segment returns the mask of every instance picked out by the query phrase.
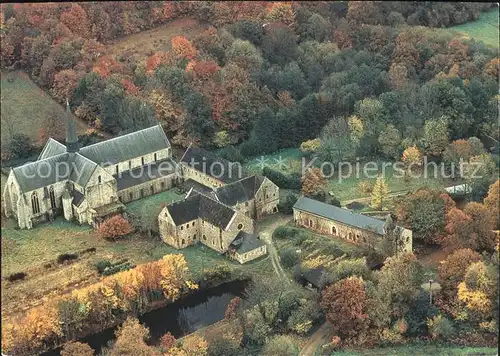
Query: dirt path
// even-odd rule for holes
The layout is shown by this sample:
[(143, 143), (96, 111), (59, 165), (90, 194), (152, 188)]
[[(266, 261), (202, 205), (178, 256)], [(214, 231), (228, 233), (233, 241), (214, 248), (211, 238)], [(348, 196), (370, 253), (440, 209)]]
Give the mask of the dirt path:
[(302, 349), (299, 354), (299, 356), (313, 356), (319, 346), (323, 345), (331, 341), (331, 340), (334, 335), (334, 333), (331, 327), (331, 323), (325, 322), (316, 332), (312, 334), (310, 338), (306, 344)]
[(280, 278), (288, 284), (292, 283), (286, 273), (281, 266), (278, 254), (272, 240), (272, 234), (276, 228), (287, 223), (291, 220), (291, 217), (287, 216), (280, 215), (280, 216), (273, 215), (265, 219), (258, 223), (257, 230), (262, 239), (267, 245), (268, 254), (270, 255), (272, 264), (275, 271)]

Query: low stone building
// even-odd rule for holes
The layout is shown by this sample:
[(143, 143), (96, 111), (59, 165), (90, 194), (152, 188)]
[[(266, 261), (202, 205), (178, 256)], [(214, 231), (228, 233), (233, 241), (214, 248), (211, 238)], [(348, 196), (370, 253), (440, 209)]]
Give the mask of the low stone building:
[(239, 163), (228, 161), (206, 150), (196, 147), (189, 146), (181, 158), (179, 162), (184, 180), (191, 179), (213, 189), (231, 183), (235, 182), (243, 178), (248, 177), (248, 174)]
[(191, 190), (183, 200), (168, 205), (163, 208), (158, 217), (159, 228), (160, 234), (164, 242), (176, 248), (180, 249), (197, 243), (201, 243), (220, 253), (225, 253), (241, 231), (245, 232), (249, 234), (253, 234), (254, 227), (253, 220), (244, 214), (216, 200), (198, 192)]
[(247, 233), (243, 231), (240, 231), (229, 247), (229, 256), (237, 261), (242, 264), (256, 259), (266, 254), (267, 252), (267, 246), (259, 237), (252, 234)]
[[(388, 232), (387, 224), (383, 221), (328, 204), (302, 196), (297, 201), (293, 208), (293, 212), (295, 224), (322, 234), (335, 236), (354, 243), (365, 243), (385, 237)], [(403, 251), (412, 251), (412, 231), (396, 225), (395, 227), (400, 235), (400, 244), (399, 249)]]

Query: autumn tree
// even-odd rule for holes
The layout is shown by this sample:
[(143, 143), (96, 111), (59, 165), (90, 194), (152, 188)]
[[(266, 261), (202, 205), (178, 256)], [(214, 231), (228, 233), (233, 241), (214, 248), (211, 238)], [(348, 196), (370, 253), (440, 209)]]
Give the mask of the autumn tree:
[(464, 242), (468, 245), (469, 244), (474, 249), (478, 251), (485, 251), (492, 252), (498, 243), (496, 235), (493, 231), (495, 222), (488, 207), (482, 204), (475, 202), (470, 202), (464, 208), (464, 213), (470, 217), (470, 222), (471, 236)]
[(396, 208), (396, 214), (399, 221), (413, 231), (413, 239), (420, 240), (426, 243), (434, 243), (440, 240), (446, 224), (446, 215), (450, 209), (454, 207), (453, 202), (448, 195), (442, 194), (438, 191), (430, 189), (420, 189), (415, 192), (406, 196), (398, 204)]
[(374, 209), (381, 210), (386, 208), (387, 201), (389, 190), (388, 186), (383, 177), (380, 174), (373, 187), (371, 194), (371, 205)]
[(175, 36), (171, 38), (172, 51), (177, 58), (184, 58), (192, 60), (196, 57), (197, 53), (196, 48), (192, 44), (186, 37), (182, 36)]
[(76, 3), (72, 3), (71, 8), (67, 11), (63, 12), (60, 17), (61, 22), (65, 25), (75, 34), (80, 36), (84, 38), (90, 38), (90, 33), (91, 27), (85, 10), (81, 6)]
[(71, 98), (75, 89), (78, 85), (78, 81), (83, 77), (81, 74), (77, 74), (74, 70), (70, 69), (66, 69), (68, 70), (63, 70), (55, 74), (51, 90), (51, 94), (61, 103), (66, 101), (66, 99)]
[(327, 318), (332, 324), (333, 329), (341, 338), (354, 337), (367, 329), (369, 324), (367, 309), (367, 297), (364, 282), (362, 278), (354, 276), (343, 279), (329, 286), (323, 291), (321, 299), (321, 306), (324, 310)]
[(320, 168), (311, 168), (305, 172), (302, 178), (302, 191), (305, 195), (313, 197), (319, 196), (324, 193), (324, 190), (327, 184), (327, 181), (324, 176)]
[(437, 276), (443, 292), (448, 298), (452, 297), (456, 294), (458, 285), (464, 278), (467, 269), (471, 264), (481, 260), (481, 256), (476, 252), (468, 248), (464, 249), (458, 249), (451, 253), (445, 260), (441, 262), (437, 269)]
[(228, 305), (225, 312), (225, 319), (234, 319), (236, 316), (237, 310), (241, 303), (241, 299), (240, 297), (236, 297), (232, 299)]
[(412, 167), (417, 166), (421, 166), (422, 162), (422, 154), (420, 150), (415, 146), (411, 146), (411, 147), (406, 148), (403, 152), (401, 159), (402, 161), (405, 165), (408, 171), (410, 171)]
[(491, 185), (489, 189), (488, 194), (484, 200), (484, 203), (488, 208), (495, 221), (496, 229), (500, 229), (500, 215), (499, 211), (500, 203), (500, 180), (497, 178), (496, 182)]
[(132, 355), (143, 356), (159, 356), (159, 354), (151, 347), (146, 344), (146, 341), (149, 337), (149, 331), (145, 326), (141, 325), (137, 319), (129, 317), (116, 332), (116, 341), (110, 352), (110, 356)]
[(187, 336), (182, 339), (182, 348), (186, 353), (186, 355), (193, 356), (208, 356), (207, 350), (208, 352), (208, 344), (204, 337), (196, 334), (192, 334)]
[(292, 6), (292, 3), (288, 2), (273, 2), (269, 4), (268, 9), (268, 13), (266, 17), (268, 21), (276, 22), (280, 22), (284, 24), (289, 25), (293, 24), (295, 20), (295, 12)]
[(161, 284), (164, 296), (171, 301), (175, 300), (180, 296), (182, 289), (196, 289), (199, 287), (189, 280), (189, 272), (186, 260), (182, 254), (170, 254), (164, 256), (159, 262), (162, 279), (161, 280)]
[(72, 341), (67, 343), (66, 343), (61, 351), (60, 355), (63, 356), (92, 356), (94, 355), (94, 351), (88, 344), (79, 342), (77, 341)]
[(173, 347), (177, 344), (177, 339), (169, 332), (166, 333), (166, 334), (161, 337), (160, 344), (163, 352), (167, 352)]
[(115, 215), (102, 223), (99, 228), (99, 233), (103, 238), (115, 240), (116, 239), (132, 232), (133, 230), (131, 226), (128, 221), (124, 219), (121, 215)]

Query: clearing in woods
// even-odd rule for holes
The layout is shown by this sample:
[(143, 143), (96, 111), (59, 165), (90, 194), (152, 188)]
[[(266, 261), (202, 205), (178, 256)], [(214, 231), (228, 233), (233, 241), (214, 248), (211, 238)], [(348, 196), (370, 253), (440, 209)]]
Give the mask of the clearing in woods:
[(486, 12), (482, 12), (478, 20), (451, 27), (449, 30), (455, 31), (461, 33), (466, 38), (473, 38), (477, 41), (482, 41), (486, 44), (494, 48), (498, 49), (499, 45), (499, 9), (498, 8)]
[(183, 36), (191, 40), (196, 36), (208, 28), (208, 25), (199, 24), (195, 19), (187, 18), (173, 20), (169, 23), (150, 30), (144, 31), (128, 36), (119, 39), (107, 47), (107, 54), (111, 55), (118, 59), (121, 57), (130, 60), (139, 62), (144, 60), (147, 57), (158, 51), (168, 51), (171, 47), (171, 38), (175, 36)]
[[(2, 145), (7, 144), (15, 133), (21, 133), (28, 135), (36, 144), (39, 138), (39, 132), (41, 128), (51, 128), (47, 134), (52, 137), (59, 140), (63, 140), (66, 126), (65, 108), (52, 99), (49, 95), (32, 81), (27, 74), (21, 71), (13, 72), (1, 72), (0, 78), (1, 110), (1, 141)], [(81, 121), (77, 121), (78, 133), (83, 134), (86, 129), (86, 124)]]

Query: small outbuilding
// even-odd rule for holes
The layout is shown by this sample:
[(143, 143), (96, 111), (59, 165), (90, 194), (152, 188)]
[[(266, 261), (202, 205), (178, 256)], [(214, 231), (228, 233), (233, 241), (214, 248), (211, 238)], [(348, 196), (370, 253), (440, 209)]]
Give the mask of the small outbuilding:
[(267, 247), (265, 243), (257, 236), (240, 230), (236, 237), (230, 245), (228, 250), (230, 257), (236, 260), (242, 264), (258, 258), (266, 254), (267, 252)]

